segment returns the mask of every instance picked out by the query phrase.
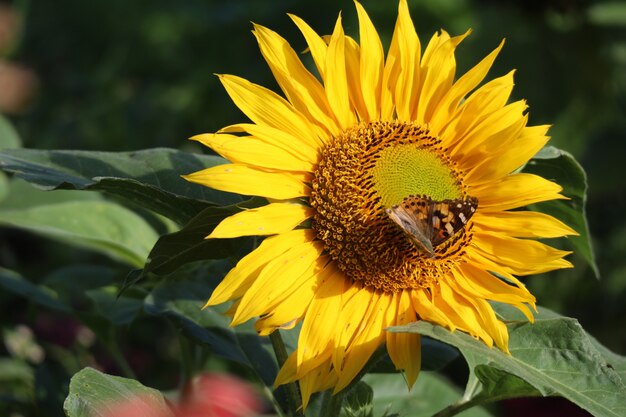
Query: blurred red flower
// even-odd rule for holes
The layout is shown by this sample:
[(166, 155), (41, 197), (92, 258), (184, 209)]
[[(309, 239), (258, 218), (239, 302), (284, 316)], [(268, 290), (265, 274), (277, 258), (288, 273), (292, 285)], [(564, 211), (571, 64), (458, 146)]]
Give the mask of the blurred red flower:
[(170, 405), (167, 409), (163, 403), (154, 397), (137, 395), (115, 404), (109, 404), (104, 412), (104, 417), (248, 417), (260, 413), (263, 409), (263, 403), (256, 391), (250, 384), (236, 377), (221, 374), (207, 373), (194, 378), (184, 389), (179, 404)]

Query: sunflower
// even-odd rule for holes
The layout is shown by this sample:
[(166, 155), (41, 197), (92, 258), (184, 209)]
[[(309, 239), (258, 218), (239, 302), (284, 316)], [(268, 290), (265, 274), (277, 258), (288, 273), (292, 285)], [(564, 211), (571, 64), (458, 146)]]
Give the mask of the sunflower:
[(572, 229), (551, 216), (521, 209), (530, 204), (562, 198), (560, 185), (536, 175), (516, 172), (548, 141), (547, 126), (527, 126), (526, 102), (508, 102), (513, 85), (513, 72), (481, 84), (503, 44), (459, 78), (455, 78), (455, 49), (470, 33), (452, 37), (444, 31), (433, 35), (423, 52), (405, 0), (400, 0), (396, 27), (386, 56), (376, 30), (363, 7), (357, 2), (360, 44), (344, 34), (340, 15), (331, 36), (321, 37), (303, 19), (289, 15), (304, 36), (318, 74), (311, 74), (285, 39), (263, 26), (255, 25), (253, 33), (284, 97), (232, 74), (218, 76), (236, 106), (253, 122), (228, 126), (215, 133), (192, 137), (232, 162), (187, 175), (185, 179), (219, 190), (267, 198), (269, 204), (225, 218), (208, 237), (212, 239), (255, 235), (268, 237), (229, 272), (206, 303), (213, 306), (233, 299), (232, 326), (257, 318), (256, 328), (261, 336), (302, 323), (297, 346), (278, 374), (276, 385), (299, 381), (305, 408), (312, 393), (332, 388), (335, 394), (352, 382), (376, 349), (384, 343), (394, 365), (404, 372), (409, 387), (415, 383), (421, 364), (419, 335), (385, 332), (388, 327), (424, 320), (467, 333), (489, 345), (507, 351), (508, 328), (496, 316), (489, 301), (511, 304), (532, 321), (535, 298), (516, 277), (572, 266), (563, 257), (569, 253), (534, 240), (576, 234)]

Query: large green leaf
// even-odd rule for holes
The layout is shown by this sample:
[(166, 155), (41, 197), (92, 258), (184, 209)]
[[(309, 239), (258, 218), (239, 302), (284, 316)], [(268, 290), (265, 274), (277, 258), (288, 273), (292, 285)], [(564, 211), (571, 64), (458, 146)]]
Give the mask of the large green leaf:
[(141, 267), (158, 237), (155, 231), (140, 217), (133, 212), (115, 203), (106, 201), (83, 201), (81, 202), (70, 202), (41, 206), (20, 210), (8, 210), (0, 212), (0, 225), (6, 225), (25, 229), (69, 244), (92, 249), (137, 267)]
[(496, 348), (492, 348), (460, 331), (451, 332), (441, 327), (425, 322), (420, 322), (392, 328), (395, 332), (420, 333), (457, 347), (469, 363), (470, 371), (470, 381), (480, 381), (482, 391), (476, 393), (469, 401), (478, 404), (514, 397), (536, 395), (564, 397), (595, 415), (617, 417), (626, 415), (626, 387), (611, 363), (621, 366), (622, 362), (618, 363), (604, 351), (597, 350), (596, 343), (584, 331), (577, 321), (542, 309), (534, 324), (521, 320), (520, 315), (508, 306), (498, 306), (497, 311), (508, 321), (510, 356)]
[[(372, 403), (375, 417), (394, 414), (404, 417), (428, 417), (447, 406), (457, 401), (461, 394), (455, 386), (440, 376), (432, 372), (422, 371), (410, 392), (405, 381), (399, 374), (367, 374), (362, 380), (372, 387), (374, 393)], [(476, 407), (457, 414), (462, 417), (487, 417), (491, 415), (482, 408)]]
[(49, 151), (26, 149), (16, 149), (0, 151), (0, 168), (46, 190), (59, 189), (95, 190), (105, 191), (120, 196), (141, 206), (155, 211), (182, 224), (186, 222), (209, 205), (227, 205), (242, 201), (239, 196), (218, 191), (185, 181), (181, 175), (228, 162), (224, 159), (216, 156), (193, 154), (172, 149), (159, 148), (147, 150), (120, 153), (77, 151)]
[[(63, 407), (67, 417), (112, 417), (121, 412), (120, 407), (127, 405), (135, 406), (132, 410), (139, 416), (173, 416), (160, 391), (146, 387), (134, 380), (108, 375), (91, 368), (85, 368), (73, 376), (70, 382), (70, 391)], [(127, 409), (128, 416), (133, 411)]]
[(533, 173), (555, 182), (563, 187), (563, 193), (570, 200), (554, 200), (535, 205), (534, 209), (551, 215), (561, 220), (578, 232), (580, 236), (570, 236), (569, 238), (578, 254), (582, 255), (593, 270), (596, 276), (599, 277), (599, 271), (595, 259), (585, 210), (587, 189), (587, 178), (584, 170), (571, 154), (551, 146), (547, 146), (535, 155), (524, 168), (524, 172)]

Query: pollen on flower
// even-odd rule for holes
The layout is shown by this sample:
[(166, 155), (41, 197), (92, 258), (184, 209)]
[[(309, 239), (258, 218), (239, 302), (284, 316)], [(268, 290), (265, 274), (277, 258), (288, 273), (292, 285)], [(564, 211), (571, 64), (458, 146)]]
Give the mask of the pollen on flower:
[(311, 225), (325, 245), (325, 249), (349, 278), (367, 287), (386, 292), (394, 292), (411, 288), (426, 288), (435, 284), (438, 277), (456, 264), (471, 240), (471, 226), (437, 248), (435, 256), (427, 256), (411, 243), (388, 217), (385, 209), (411, 194), (424, 194), (440, 200), (464, 197), (466, 193), (461, 174), (436, 137), (431, 136), (427, 129), (415, 124), (395, 121), (364, 123), (348, 130), (328, 142), (323, 150), (312, 182), (311, 205), (316, 211)]

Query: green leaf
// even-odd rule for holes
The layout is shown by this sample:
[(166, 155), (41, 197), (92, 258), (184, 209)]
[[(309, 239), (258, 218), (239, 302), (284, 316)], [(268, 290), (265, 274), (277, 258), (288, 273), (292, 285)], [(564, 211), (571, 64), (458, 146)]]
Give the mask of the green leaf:
[(209, 205), (228, 205), (242, 201), (239, 196), (218, 191), (185, 181), (180, 176), (213, 166), (228, 163), (224, 159), (216, 156), (193, 154), (165, 148), (147, 150), (121, 153), (77, 151), (47, 151), (27, 149), (4, 150), (0, 152), (0, 168), (12, 173), (45, 190), (60, 189), (97, 190), (117, 195), (143, 207), (147, 208), (183, 224)]
[(601, 355), (605, 360), (605, 362), (601, 365), (607, 368), (614, 370), (620, 377), (623, 383), (626, 384), (626, 356), (621, 356), (611, 351), (607, 348), (599, 343), (596, 339), (591, 336), (589, 336), (592, 343)]
[(58, 300), (56, 294), (49, 288), (37, 285), (26, 280), (15, 272), (0, 267), (0, 286), (6, 290), (22, 296), (42, 306), (56, 310), (63, 311), (70, 311), (70, 307)]
[(121, 411), (119, 407), (125, 404), (134, 404), (137, 408), (132, 409), (137, 415), (172, 416), (172, 413), (160, 392), (151, 388), (146, 387), (134, 380), (108, 375), (91, 368), (85, 368), (73, 376), (70, 382), (70, 392), (64, 403), (64, 411), (68, 417), (112, 417)]
[(221, 239), (204, 239), (215, 227), (219, 223), (225, 218), (238, 212), (245, 208), (252, 208), (260, 206), (265, 200), (254, 198), (240, 204), (223, 207), (209, 207), (205, 209), (187, 223), (180, 231), (161, 236), (149, 254), (149, 261), (145, 266), (144, 273), (153, 273), (159, 275), (168, 274), (173, 272), (182, 265), (199, 260), (227, 258), (233, 256), (238, 257), (251, 250), (251, 238)]
[(496, 311), (507, 320), (512, 320), (508, 323), (510, 356), (496, 348), (489, 348), (483, 343), (460, 331), (452, 332), (427, 322), (420, 322), (392, 328), (391, 331), (423, 334), (457, 347), (469, 363), (471, 379), (476, 377), (481, 382), (483, 390), (471, 400), (478, 404), (513, 397), (533, 395), (562, 396), (595, 415), (619, 417), (626, 413), (626, 388), (618, 373), (607, 365), (608, 361), (575, 319), (559, 316), (552, 312), (542, 309), (534, 324), (519, 319), (519, 312), (513, 314), (511, 306), (497, 306)]
[[(398, 374), (368, 374), (362, 379), (372, 388), (374, 395), (373, 399), (374, 417), (396, 414), (403, 417), (429, 417), (459, 399), (461, 392), (449, 382), (442, 377), (432, 372), (422, 371), (411, 391), (408, 390), (405, 380)], [(491, 415), (479, 406), (457, 414), (463, 417), (488, 417)]]
[(546, 146), (528, 162), (522, 171), (539, 175), (557, 183), (563, 187), (563, 193), (570, 200), (556, 200), (545, 202), (535, 205), (533, 209), (552, 215), (567, 224), (581, 235), (573, 236), (567, 237), (572, 243), (577, 253), (583, 256), (598, 278), (599, 272), (594, 253), (585, 210), (587, 189), (587, 180), (585, 171), (572, 155), (564, 151), (551, 146)]
[(158, 237), (154, 230), (140, 217), (131, 211), (115, 203), (104, 201), (85, 201), (81, 202), (68, 202), (51, 205), (34, 207), (22, 210), (12, 210), (0, 211), (0, 224), (21, 228), (73, 245), (94, 250), (137, 267), (142, 266), (148, 254)]
[(149, 314), (167, 317), (192, 340), (208, 348), (213, 353), (223, 358), (243, 364), (254, 370), (266, 385), (272, 386), (277, 370), (276, 362), (263, 346), (267, 340), (259, 337), (251, 326), (243, 325), (233, 329), (228, 328), (229, 319), (223, 313), (226, 306), (202, 308), (221, 279), (234, 264), (225, 260), (214, 260), (189, 264), (179, 269), (174, 273), (167, 276), (156, 286), (145, 300), (144, 310)]
[(17, 148), (21, 147), (21, 141), (17, 132), (13, 126), (10, 122), (4, 115), (0, 114), (0, 149), (6, 149)]

